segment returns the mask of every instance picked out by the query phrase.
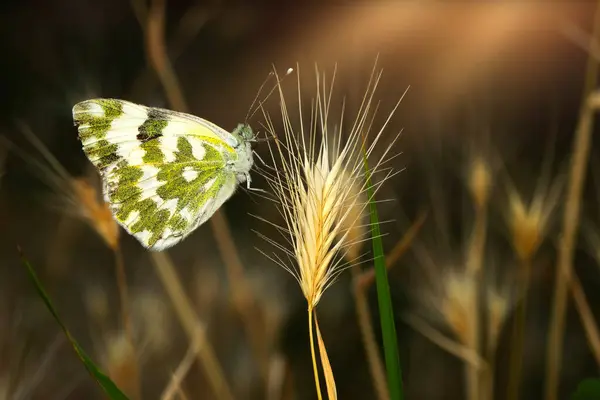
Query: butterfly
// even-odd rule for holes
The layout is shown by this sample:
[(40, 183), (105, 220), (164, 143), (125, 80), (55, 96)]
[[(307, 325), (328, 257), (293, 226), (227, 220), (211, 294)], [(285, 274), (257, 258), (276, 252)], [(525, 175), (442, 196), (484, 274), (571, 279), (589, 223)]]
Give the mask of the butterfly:
[(104, 198), (117, 222), (146, 248), (152, 251), (162, 251), (180, 242), (211, 217), (234, 193), (239, 185), (245, 182), (249, 190), (251, 182), (250, 171), (253, 165), (253, 154), (251, 143), (256, 141), (254, 132), (248, 124), (240, 124), (230, 132), (206, 120), (189, 114), (158, 108), (148, 107), (117, 99), (91, 99), (76, 104), (73, 108), (73, 117), (85, 154), (99, 171), (102, 178)]

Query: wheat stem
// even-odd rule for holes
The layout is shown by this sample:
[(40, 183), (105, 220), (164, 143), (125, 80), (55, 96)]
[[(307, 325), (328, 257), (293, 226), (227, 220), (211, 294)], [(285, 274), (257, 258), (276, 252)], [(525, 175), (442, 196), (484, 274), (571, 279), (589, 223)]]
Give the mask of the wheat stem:
[(123, 256), (119, 244), (114, 249), (115, 264), (116, 274), (116, 281), (119, 294), (119, 298), (121, 311), (121, 317), (123, 328), (135, 359), (132, 363), (133, 369), (133, 382), (130, 383), (133, 391), (130, 395), (135, 399), (141, 399), (141, 385), (139, 367), (134, 337), (134, 331), (131, 319), (130, 304), (126, 274)]
[(260, 310), (246, 278), (243, 265), (238, 253), (225, 215), (221, 212), (217, 211), (210, 220), (211, 227), (220, 253), (226, 268), (226, 272), (231, 291), (232, 300), (234, 307), (241, 319), (253, 353), (258, 364), (262, 380), (267, 383), (268, 375), (268, 350), (267, 345), (264, 340), (264, 329), (261, 327), (260, 320), (257, 316)]
[(123, 327), (128, 337), (133, 341), (133, 328), (131, 320), (129, 306), (130, 302), (127, 284), (127, 278), (122, 253), (120, 247), (116, 247), (114, 250), (115, 263), (116, 277), (116, 281), (118, 290), (121, 309), (121, 315)]
[[(593, 124), (593, 110), (588, 103), (588, 96), (596, 86), (598, 74), (598, 63), (590, 54), (587, 65), (584, 92), (582, 98), (582, 106), (573, 144), (573, 153), (569, 178), (569, 187), (563, 217), (563, 228), (558, 253), (558, 260), (556, 271), (554, 301), (547, 346), (547, 361), (545, 391), (545, 399), (550, 400), (556, 400), (558, 395), (566, 313), (568, 288), (571, 283), (573, 258), (574, 249), (579, 222), (580, 205), (588, 158), (591, 145), (591, 139)], [(597, 6), (594, 21), (593, 34), (592, 38), (596, 38), (600, 32), (600, 6)]]
[(313, 329), (313, 307), (309, 305), (308, 314), (308, 320), (309, 336), (311, 351), (311, 355), (314, 374), (315, 383), (318, 399), (318, 400), (322, 400), (321, 388), (320, 383), (319, 375), (318, 366), (316, 358), (314, 338)]
[(580, 281), (576, 275), (572, 275), (571, 290), (575, 305), (582, 321), (582, 324), (589, 344), (597, 364), (600, 368), (600, 333), (593, 314)]
[[(482, 265), (486, 236), (487, 216), (485, 207), (478, 207), (473, 235), (470, 245), (466, 272), (475, 288), (472, 291), (473, 298), (468, 301), (469, 307), (467, 321), (468, 325), (467, 332), (467, 346), (471, 348), (475, 353), (479, 353), (480, 343), (480, 295), (483, 288), (482, 269)], [(480, 388), (480, 372), (470, 364), (465, 364), (467, 392), (467, 399), (471, 400), (475, 400), (479, 398)]]
[(194, 361), (197, 356), (198, 350), (201, 344), (198, 339), (197, 339), (192, 342), (183, 358), (173, 374), (168, 385), (163, 392), (160, 399), (163, 400), (170, 400), (174, 399), (176, 394), (181, 392), (181, 385), (193, 364)]
[(470, 348), (461, 343), (449, 338), (433, 327), (425, 320), (413, 314), (406, 313), (402, 315), (402, 317), (405, 323), (436, 345), (447, 352), (453, 355), (467, 364), (478, 370), (489, 370), (489, 366), (484, 359)]
[(191, 343), (197, 342), (199, 345), (197, 353), (199, 362), (203, 367), (209, 382), (217, 399), (233, 400), (234, 398), (225, 378), (220, 364), (208, 340), (205, 327), (199, 320), (190, 302), (185, 293), (174, 267), (166, 254), (159, 252), (151, 253), (157, 273), (172, 303), (180, 321)]
[(353, 264), (351, 269), (353, 280), (353, 290), (357, 319), (365, 352), (375, 391), (379, 400), (385, 400), (389, 399), (389, 394), (386, 379), (386, 375), (377, 344), (374, 330), (371, 321), (371, 313), (369, 309), (365, 288), (361, 284), (361, 280), (362, 274), (359, 265)]
[[(479, 354), (481, 345), (481, 317), (482, 311), (480, 306), (481, 300), (487, 303), (487, 295), (484, 280), (483, 262), (487, 230), (487, 211), (491, 182), (491, 177), (488, 164), (481, 158), (477, 157), (472, 161), (469, 180), (471, 195), (476, 211), (475, 222), (467, 253), (466, 272), (469, 282), (472, 287), (471, 294), (472, 298), (467, 301), (466, 309), (467, 313), (467, 330), (464, 339), (466, 343), (475, 353)], [(467, 399), (475, 400), (480, 398), (483, 383), (485, 383), (485, 374), (465, 363)]]
[(494, 390), (495, 384), (494, 380), (496, 364), (496, 358), (497, 340), (492, 340), (488, 335), (488, 339), (485, 356), (489, 367), (482, 372), (482, 382), (481, 387), (482, 392), (481, 400), (494, 400)]
[(524, 349), (524, 342), (526, 318), (526, 311), (529, 289), (529, 285), (531, 273), (531, 260), (526, 259), (522, 261), (522, 275), (519, 280), (517, 291), (518, 306), (515, 312), (515, 320), (513, 324), (512, 341), (510, 360), (510, 372), (507, 393), (507, 399), (515, 400), (519, 398), (519, 393), (522, 370), (522, 361)]

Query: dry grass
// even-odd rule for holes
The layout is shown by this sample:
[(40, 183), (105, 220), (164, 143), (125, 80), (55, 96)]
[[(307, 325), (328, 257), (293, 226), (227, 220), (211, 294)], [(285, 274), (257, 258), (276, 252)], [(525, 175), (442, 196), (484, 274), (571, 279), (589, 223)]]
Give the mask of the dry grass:
[(177, 394), (182, 399), (187, 397), (184, 393), (182, 388), (181, 388), (183, 380), (188, 373), (202, 345), (201, 341), (196, 338), (190, 346), (184, 357), (174, 372), (168, 385), (163, 392), (160, 400), (173, 400)]
[(184, 289), (178, 277), (174, 266), (169, 257), (163, 252), (160, 253), (156, 252), (152, 254), (152, 260), (155, 266), (156, 271), (173, 305), (175, 312), (187, 335), (190, 343), (199, 343), (195, 353), (206, 374), (215, 397), (219, 399), (233, 399), (232, 390), (227, 382), (221, 366), (207, 337), (206, 327), (198, 318), (191, 303), (187, 297)]
[[(525, 333), (526, 311), (534, 257), (545, 238), (550, 220), (559, 202), (563, 184), (562, 180), (558, 179), (550, 185), (549, 180), (553, 157), (549, 157), (554, 149), (549, 149), (547, 159), (531, 201), (527, 205), (522, 194), (518, 192), (512, 183), (507, 187), (508, 199), (506, 222), (511, 234), (511, 243), (519, 264), (517, 283), (517, 296), (516, 322), (513, 327), (510, 375), (508, 390), (508, 398), (518, 400), (522, 369), (523, 344)], [(550, 139), (549, 144), (555, 144)]]
[(136, 352), (133, 345), (125, 332), (121, 331), (109, 336), (106, 340), (105, 347), (102, 353), (103, 359), (101, 364), (106, 368), (108, 375), (123, 392), (132, 399), (139, 399), (141, 394), (137, 386), (139, 377), (137, 372), (138, 364)]
[(21, 131), (42, 157), (44, 161), (39, 161), (36, 157), (30, 155), (13, 144), (10, 148), (28, 162), (42, 181), (53, 189), (68, 214), (82, 220), (95, 231), (113, 253), (115, 262), (116, 283), (119, 293), (121, 320), (122, 326), (125, 331), (132, 357), (128, 359), (129, 364), (127, 378), (129, 395), (135, 399), (139, 399), (141, 394), (141, 387), (139, 371), (135, 351), (133, 329), (130, 318), (128, 286), (124, 262), (119, 245), (119, 228), (109, 209), (94, 186), (84, 179), (72, 177), (27, 125), (20, 124)]
[(489, 367), (483, 374), (481, 385), (481, 399), (493, 399), (495, 386), (494, 377), (496, 366), (497, 350), (501, 333), (512, 307), (509, 291), (507, 288), (496, 289), (491, 287), (486, 294), (485, 312), (487, 313), (487, 344), (485, 354)]
[[(545, 396), (546, 400), (556, 400), (558, 395), (560, 366), (561, 365), (568, 290), (572, 281), (574, 252), (579, 224), (581, 199), (586, 175), (592, 135), (594, 107), (589, 102), (589, 97), (595, 88), (598, 80), (598, 61), (590, 55), (588, 59), (580, 116), (573, 141), (573, 149), (565, 207), (563, 217), (563, 227), (557, 262), (554, 300), (547, 352), (547, 363)], [(594, 21), (594, 30), (591, 37), (598, 38), (600, 30), (600, 7), (597, 6)]]
[[(62, 335), (57, 333), (49, 335), (45, 341), (43, 348), (36, 351), (32, 351), (30, 339), (31, 334), (31, 321), (22, 319), (22, 313), (27, 312), (31, 320), (40, 318), (38, 313), (33, 311), (29, 303), (26, 307), (10, 308), (9, 304), (14, 303), (10, 297), (12, 291), (2, 284), (0, 310), (0, 323), (3, 328), (0, 334), (0, 400), (25, 400), (40, 396), (49, 385), (53, 374), (53, 367), (57, 362), (60, 352), (66, 345), (66, 341)], [(73, 376), (72, 382), (61, 382), (57, 395), (68, 396), (80, 382), (80, 376)]]
[[(475, 221), (466, 256), (466, 268), (468, 293), (472, 297), (464, 302), (464, 311), (470, 315), (465, 320), (468, 324), (463, 335), (465, 344), (475, 352), (481, 355), (481, 328), (480, 317), (482, 313), (480, 298), (485, 289), (479, 286), (483, 284), (483, 266), (488, 226), (487, 217), (490, 193), (490, 189), (493, 183), (489, 165), (481, 157), (477, 157), (471, 164), (468, 179), (468, 184), (475, 209)], [(464, 365), (467, 369), (466, 377), (467, 381), (467, 399), (474, 400), (480, 398), (482, 374), (469, 365)]]
[[(318, 325), (316, 308), (324, 293), (348, 264), (344, 259), (344, 255), (359, 254), (360, 244), (364, 239), (365, 231), (358, 228), (364, 218), (364, 210), (368, 203), (363, 195), (366, 191), (361, 151), (365, 151), (365, 156), (369, 158), (394, 111), (369, 143), (365, 143), (371, 128), (370, 119), (374, 93), (380, 78), (380, 73), (371, 77), (366, 93), (353, 125), (350, 129), (343, 127), (343, 114), (336, 130), (331, 131), (330, 103), (335, 79), (335, 71), (328, 85), (325, 75), (316, 70), (316, 94), (309, 123), (304, 120), (300, 87), (300, 71), (298, 71), (298, 124), (293, 124), (288, 111), (282, 85), (278, 84), (281, 105), (282, 127), (275, 127), (270, 115), (266, 114), (268, 132), (275, 137), (275, 144), (270, 146), (272, 164), (264, 173), (274, 194), (285, 225), (277, 227), (292, 250), (271, 238), (263, 237), (282, 251), (290, 263), (275, 254), (270, 258), (291, 273), (297, 281), (308, 304), (308, 320), (311, 351), (315, 381), (318, 397), (322, 398), (313, 334), (313, 319), (317, 334), (317, 342), (329, 398), (337, 398), (334, 378)], [(377, 172), (395, 140), (393, 140), (381, 159), (372, 164), (372, 170)], [(389, 177), (389, 173), (378, 183), (378, 187)]]

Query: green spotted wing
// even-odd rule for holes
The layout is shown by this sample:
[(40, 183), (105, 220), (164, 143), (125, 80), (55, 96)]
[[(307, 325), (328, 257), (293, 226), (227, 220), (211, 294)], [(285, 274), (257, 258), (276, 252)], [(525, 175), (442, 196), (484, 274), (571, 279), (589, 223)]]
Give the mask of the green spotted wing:
[(243, 137), (230, 133), (214, 124), (195, 116), (163, 109), (147, 107), (116, 99), (92, 99), (76, 104), (73, 109), (73, 117), (85, 154), (98, 169), (103, 179), (104, 197), (118, 223), (150, 250), (159, 251), (169, 248), (179, 242), (212, 216), (215, 211), (233, 194), (240, 181), (239, 174), (247, 174), (252, 162)]

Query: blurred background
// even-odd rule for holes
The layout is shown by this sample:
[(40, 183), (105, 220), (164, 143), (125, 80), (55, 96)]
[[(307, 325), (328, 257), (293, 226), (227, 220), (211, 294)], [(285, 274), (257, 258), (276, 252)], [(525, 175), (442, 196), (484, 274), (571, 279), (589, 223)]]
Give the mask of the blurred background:
[[(115, 97), (156, 107), (175, 108), (156, 64), (157, 52), (166, 51), (189, 111), (230, 130), (243, 121), (260, 86), (274, 66), (280, 74), (292, 67), (301, 74), (301, 95), (314, 98), (314, 64), (330, 76), (338, 65), (332, 103), (348, 98), (347, 118), (363, 96), (374, 63), (384, 71), (375, 99), (380, 101), (379, 123), (409, 88), (385, 133), (384, 143), (402, 129), (391, 166), (403, 171), (384, 184), (378, 195), (384, 237), (406, 395), (410, 399), (566, 399), (584, 378), (598, 376), (600, 341), (596, 326), (600, 301), (600, 163), (588, 93), (594, 88), (600, 44), (594, 22), (597, 5), (593, 2), (493, 2), (365, 1), (341, 2), (145, 0), (119, 1), (22, 0), (2, 2), (0, 19), (2, 66), (0, 119), (2, 176), (0, 183), (0, 399), (91, 399), (103, 397), (30, 284), (15, 247), (20, 245), (41, 278), (67, 326), (91, 356), (132, 398), (163, 399), (177, 369), (182, 392), (172, 398), (207, 399), (316, 399), (306, 325), (306, 303), (294, 278), (259, 252), (273, 250), (255, 231), (270, 236), (275, 230), (255, 217), (277, 220), (272, 203), (242, 189), (222, 208), (241, 263), (224, 259), (210, 223), (204, 225), (162, 259), (153, 258), (131, 236), (116, 231), (101, 202), (99, 178), (81, 149), (70, 111), (76, 102), (95, 97)], [(376, 347), (381, 345), (376, 294), (369, 260), (359, 268), (341, 275), (319, 304), (320, 323), (341, 399), (386, 399), (365, 347), (364, 329), (357, 321), (357, 308), (366, 302)], [(204, 361), (181, 309), (192, 311), (220, 367)], [(167, 290), (164, 269), (176, 271), (181, 288)], [(213, 388), (220, 376), (226, 381), (228, 395), (216, 394)], [(274, 95), (264, 108), (276, 116), (279, 107)], [(573, 271), (574, 283), (557, 272), (557, 265)], [(127, 317), (122, 311), (123, 288), (129, 297)], [(259, 128), (263, 116), (258, 111), (249, 122)], [(480, 265), (480, 275), (468, 274), (471, 263)], [(580, 218), (566, 217), (580, 203)], [(264, 179), (256, 175), (255, 186), (267, 189)], [(258, 145), (257, 153), (268, 156), (267, 146)], [(560, 305), (566, 305), (566, 317), (562, 323)], [(360, 251), (368, 260), (369, 242)], [(185, 308), (175, 294), (185, 293)], [(575, 223), (567, 233), (564, 220)]]

